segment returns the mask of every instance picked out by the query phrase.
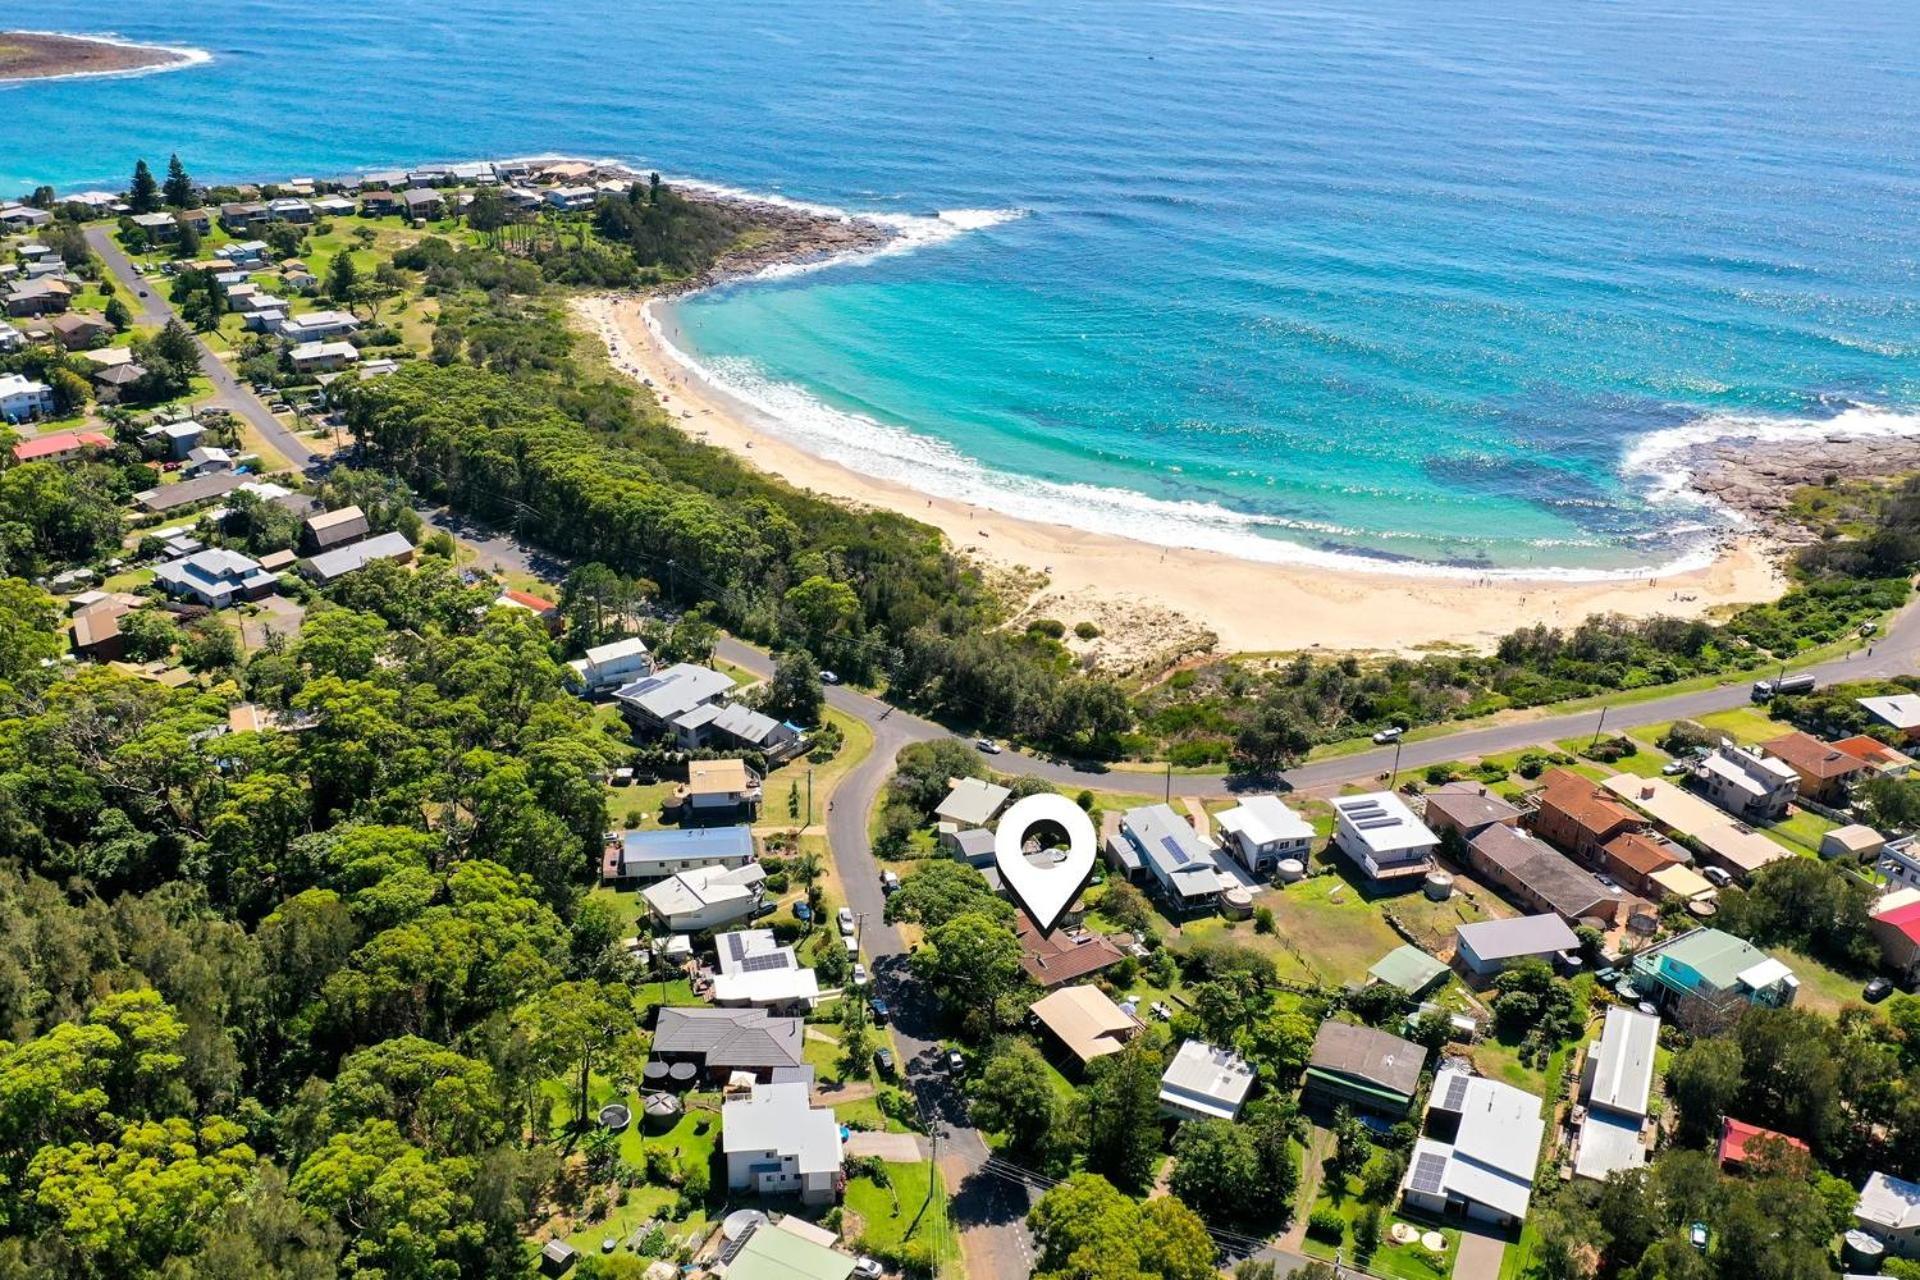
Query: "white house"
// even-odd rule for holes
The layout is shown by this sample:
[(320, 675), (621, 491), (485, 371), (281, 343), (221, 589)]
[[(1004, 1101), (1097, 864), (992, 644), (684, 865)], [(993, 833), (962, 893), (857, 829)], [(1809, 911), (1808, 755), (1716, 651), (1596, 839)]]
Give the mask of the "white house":
[(1009, 788), (978, 778), (960, 778), (953, 781), (948, 794), (935, 809), (936, 819), (951, 826), (956, 832), (963, 829), (985, 827), (994, 821), (1011, 796)]
[(597, 190), (589, 186), (552, 187), (543, 193), (543, 199), (548, 205), (563, 211), (582, 211), (592, 208), (598, 196)]
[(295, 343), (319, 342), (346, 337), (357, 331), (360, 326), (358, 321), (347, 313), (336, 310), (323, 310), (300, 315), (288, 316), (279, 323), (275, 332)]
[(792, 1082), (754, 1085), (748, 1098), (725, 1101), (722, 1107), (722, 1148), (726, 1159), (729, 1190), (768, 1195), (797, 1195), (805, 1205), (830, 1204), (838, 1198), (843, 1186), (840, 1126), (831, 1109), (811, 1107), (808, 1084)]
[(0, 417), (9, 422), (18, 423), (34, 418), (52, 416), (56, 409), (51, 386), (16, 373), (0, 374)]
[(724, 926), (750, 917), (762, 900), (763, 870), (758, 862), (735, 868), (710, 866), (677, 873), (646, 888), (641, 893), (655, 919), (672, 932), (692, 933)]
[(1648, 1158), (1641, 1134), (1648, 1115), (1659, 1029), (1659, 1018), (1618, 1006), (1608, 1008), (1602, 1034), (1589, 1048), (1581, 1075), (1586, 1114), (1576, 1138), (1575, 1176), (1602, 1181), (1614, 1172), (1641, 1167)]
[(1314, 830), (1309, 822), (1272, 794), (1247, 796), (1238, 806), (1218, 814), (1217, 821), (1224, 836), (1222, 847), (1256, 878), (1271, 877), (1282, 860), (1293, 859), (1305, 863), (1310, 853)]
[(1205, 1120), (1210, 1119), (1235, 1120), (1256, 1077), (1252, 1068), (1237, 1055), (1197, 1040), (1185, 1040), (1163, 1074), (1159, 1094), (1161, 1113), (1179, 1119)]
[(1920, 1184), (1875, 1171), (1863, 1186), (1854, 1211), (1857, 1225), (1885, 1245), (1889, 1253), (1906, 1258), (1920, 1258)]
[(1545, 1123), (1541, 1116), (1541, 1098), (1504, 1084), (1453, 1069), (1437, 1073), (1430, 1092), (1423, 1136), (1415, 1143), (1402, 1189), (1406, 1204), (1433, 1214), (1459, 1214), (1475, 1220), (1504, 1225), (1520, 1221), (1527, 1213)]
[(638, 883), (659, 880), (681, 872), (713, 867), (736, 869), (757, 861), (751, 827), (740, 825), (697, 828), (666, 828), (608, 834), (603, 856), (602, 879), (610, 883)]
[(1215, 860), (1216, 853), (1211, 843), (1199, 835), (1192, 824), (1164, 803), (1129, 809), (1121, 818), (1118, 834), (1110, 841), (1110, 855), (1130, 871), (1142, 868), (1171, 911), (1184, 916), (1215, 909), (1222, 892), (1235, 883), (1222, 874)]
[(732, 931), (716, 935), (717, 971), (713, 978), (711, 997), (717, 1007), (754, 1007), (801, 1015), (816, 1005), (821, 991), (815, 971), (800, 964), (793, 946), (781, 945), (770, 929)]
[(583, 658), (575, 660), (569, 664), (579, 678), (584, 689), (590, 693), (613, 689), (652, 674), (654, 670), (654, 663), (646, 642), (637, 636), (613, 641), (587, 649)]
[(306, 373), (337, 370), (359, 360), (359, 351), (350, 343), (343, 341), (303, 341), (294, 346), (288, 353), (288, 358), (295, 373)]
[(1389, 791), (1334, 798), (1335, 819), (1334, 846), (1371, 880), (1390, 880), (1423, 875), (1432, 868), (1432, 855), (1439, 842), (1438, 837), (1418, 818), (1400, 797)]
[(1744, 821), (1769, 821), (1781, 819), (1798, 793), (1799, 775), (1784, 761), (1723, 743), (1698, 766), (1697, 775), (1708, 799), (1723, 810)]
[(156, 567), (155, 580), (169, 595), (195, 600), (212, 608), (226, 607), (237, 600), (252, 599), (271, 591), (278, 579), (251, 558), (226, 549), (210, 548)]
[(1538, 958), (1551, 962), (1558, 952), (1579, 948), (1579, 940), (1559, 914), (1544, 913), (1531, 916), (1479, 921), (1456, 926), (1456, 950), (1459, 961), (1475, 976), (1488, 977), (1523, 958)]

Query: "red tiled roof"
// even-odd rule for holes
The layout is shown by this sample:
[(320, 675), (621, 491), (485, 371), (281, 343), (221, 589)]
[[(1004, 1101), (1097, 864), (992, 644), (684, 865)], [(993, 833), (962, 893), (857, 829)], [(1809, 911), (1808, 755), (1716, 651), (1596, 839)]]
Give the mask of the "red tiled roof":
[(1043, 937), (1029, 917), (1022, 912), (1017, 918), (1016, 931), (1023, 950), (1021, 966), (1033, 980), (1042, 987), (1051, 987), (1096, 973), (1120, 961), (1124, 955), (1105, 935), (1087, 934), (1082, 941), (1075, 941), (1063, 928)]
[(513, 589), (502, 591), (502, 597), (538, 613), (550, 612), (558, 607), (555, 603), (533, 594)]
[(1865, 767), (1861, 761), (1804, 732), (1794, 732), (1760, 744), (1764, 750), (1781, 760), (1802, 775), (1822, 781), (1844, 777)]
[(1640, 832), (1623, 832), (1606, 842), (1602, 847), (1608, 854), (1639, 875), (1649, 876), (1671, 866), (1678, 865), (1682, 860), (1667, 851), (1657, 839)]
[(1727, 1117), (1723, 1119), (1722, 1131), (1718, 1146), (1717, 1159), (1722, 1164), (1744, 1162), (1748, 1144), (1756, 1139), (1763, 1138), (1778, 1139), (1804, 1152), (1808, 1150), (1807, 1144), (1801, 1140)]
[(1873, 915), (1872, 919), (1877, 922), (1890, 925), (1916, 943), (1920, 943), (1920, 901), (1914, 901)]
[(17, 460), (26, 461), (70, 451), (81, 446), (104, 448), (111, 447), (112, 442), (105, 436), (91, 431), (67, 431), (39, 437), (16, 444), (13, 451)]
[(1876, 739), (1866, 735), (1859, 735), (1835, 741), (1832, 748), (1868, 765), (1893, 765), (1907, 762), (1910, 758)]
[(1587, 832), (1597, 835), (1624, 824), (1636, 828), (1642, 825), (1639, 816), (1632, 810), (1614, 800), (1594, 782), (1568, 769), (1556, 768), (1545, 774), (1542, 799), (1564, 813)]

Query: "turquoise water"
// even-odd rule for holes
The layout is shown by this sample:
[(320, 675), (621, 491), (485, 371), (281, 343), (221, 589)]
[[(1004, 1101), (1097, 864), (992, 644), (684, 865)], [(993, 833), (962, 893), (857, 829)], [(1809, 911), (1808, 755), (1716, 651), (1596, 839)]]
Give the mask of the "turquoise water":
[(393, 163), (554, 150), (627, 158), (673, 173), (894, 218), (920, 247), (873, 260), (731, 288), (673, 308), (689, 354), (810, 447), (931, 490), (1096, 529), (1274, 559), (1358, 556), (1470, 568), (1626, 570), (1696, 553), (1718, 518), (1675, 493), (1676, 446), (1727, 432), (1821, 430), (1836, 413), (1874, 429), (1906, 429), (1920, 389), (1915, 233), (1920, 224), (1920, 21), (1910, 0), (1860, 0), (1840, 14), (1789, 0), (1588, 3), (1380, 0), (1169, 4), (1111, 0), (483, 4), (470, 0), (149, 4), (12, 2), (8, 25), (108, 31), (211, 50), (209, 65), (165, 75), (0, 89), (0, 190), (123, 180), (133, 155), (180, 150), (201, 176), (345, 172)]

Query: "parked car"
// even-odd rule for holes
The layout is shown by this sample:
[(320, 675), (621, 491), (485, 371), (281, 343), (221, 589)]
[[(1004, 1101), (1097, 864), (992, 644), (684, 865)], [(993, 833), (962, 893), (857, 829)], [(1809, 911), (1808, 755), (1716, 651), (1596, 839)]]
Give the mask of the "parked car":
[(837, 913), (838, 928), (842, 934), (852, 934), (856, 927), (856, 917), (850, 906), (842, 906)]
[(1722, 868), (1715, 866), (1706, 866), (1701, 869), (1701, 874), (1711, 883), (1720, 888), (1729, 887), (1733, 882), (1733, 877)]
[(1704, 1252), (1707, 1248), (1710, 1234), (1707, 1226), (1704, 1222), (1696, 1221), (1690, 1225), (1688, 1236), (1689, 1241), (1695, 1249)]
[(950, 1073), (957, 1075), (964, 1073), (965, 1067), (965, 1059), (958, 1049), (950, 1049), (946, 1056), (946, 1064)]
[(884, 1273), (882, 1265), (872, 1257), (862, 1256), (856, 1260), (851, 1274), (861, 1280), (878, 1280)]
[(842, 936), (842, 941), (846, 954), (850, 957), (859, 957), (859, 942), (858, 935), (850, 933)]
[(884, 1076), (891, 1077), (895, 1074), (895, 1062), (894, 1057), (890, 1049), (883, 1047), (876, 1050), (872, 1056), (877, 1070)]
[(826, 685), (837, 685), (841, 683), (840, 678), (834, 671), (824, 669), (818, 672), (818, 677), (821, 682)]
[(1385, 745), (1394, 743), (1400, 740), (1405, 731), (1404, 727), (1398, 726), (1391, 726), (1376, 732), (1372, 736), (1372, 742), (1378, 745)]
[(852, 973), (853, 985), (858, 988), (862, 988), (869, 984), (869, 975), (863, 963), (854, 963)]
[(890, 1015), (890, 1009), (884, 998), (876, 997), (870, 1001), (870, 1008), (875, 1022), (883, 1025), (887, 1022)]
[(1889, 997), (1894, 992), (1894, 985), (1890, 980), (1884, 977), (1876, 976), (1866, 983), (1863, 989), (1863, 999), (1869, 1003), (1877, 1003)]
[(974, 745), (980, 752), (990, 755), (996, 755), (1001, 753), (1002, 749), (993, 739), (983, 737), (975, 740)]
[(880, 877), (883, 893), (890, 894), (898, 890), (901, 886), (900, 877), (892, 869), (883, 870)]
[(1665, 776), (1677, 776), (1686, 772), (1688, 767), (1684, 762), (1676, 760), (1667, 762), (1662, 768), (1661, 773)]

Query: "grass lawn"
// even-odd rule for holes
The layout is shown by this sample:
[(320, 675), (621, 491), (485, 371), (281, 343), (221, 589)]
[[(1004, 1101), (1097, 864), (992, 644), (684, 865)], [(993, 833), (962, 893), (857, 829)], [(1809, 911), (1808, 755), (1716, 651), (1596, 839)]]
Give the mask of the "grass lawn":
[(1767, 951), (1788, 965), (1799, 979), (1802, 987), (1795, 1005), (1832, 1016), (1847, 1004), (1863, 1004), (1862, 989), (1870, 974), (1850, 975), (1807, 955), (1783, 947), (1768, 947)]
[[(646, 1135), (637, 1120), (639, 1095), (622, 1091), (611, 1082), (596, 1076), (589, 1083), (590, 1108), (596, 1110), (610, 1101), (623, 1101), (636, 1111), (636, 1121), (620, 1134), (619, 1157), (636, 1167), (644, 1169), (649, 1149), (664, 1151), (682, 1168), (711, 1164), (721, 1135), (718, 1094), (696, 1092), (685, 1096), (688, 1108), (674, 1128), (656, 1137)], [(616, 1195), (610, 1196), (604, 1216), (591, 1219), (585, 1208), (573, 1219), (572, 1230), (562, 1237), (584, 1254), (599, 1254), (602, 1239), (610, 1235), (621, 1241), (648, 1222), (658, 1219), (672, 1242), (705, 1235), (714, 1199), (677, 1222), (667, 1220), (680, 1198), (676, 1186), (650, 1183), (628, 1189), (624, 1205)], [(552, 1104), (554, 1141), (563, 1151), (573, 1149), (577, 1140), (565, 1132), (575, 1098), (566, 1082), (549, 1081), (543, 1090)], [(724, 1193), (724, 1177), (715, 1180)]]
[[(1375, 1275), (1403, 1280), (1445, 1280), (1451, 1273), (1459, 1242), (1459, 1230), (1396, 1214), (1383, 1205), (1380, 1221), (1381, 1239), (1378, 1249), (1364, 1266)], [(1303, 1251), (1313, 1257), (1331, 1260), (1337, 1251), (1343, 1260), (1351, 1262), (1355, 1259), (1353, 1225), (1369, 1208), (1358, 1196), (1355, 1179), (1347, 1179), (1348, 1194), (1337, 1203), (1322, 1191), (1312, 1209), (1332, 1208), (1341, 1213), (1348, 1223), (1341, 1245), (1335, 1246), (1309, 1236), (1304, 1240)], [(1399, 1245), (1392, 1242), (1389, 1233), (1396, 1222), (1404, 1222), (1418, 1231), (1438, 1230), (1446, 1239), (1446, 1247), (1436, 1258), (1419, 1245)]]
[(1752, 745), (1793, 732), (1792, 726), (1774, 720), (1758, 707), (1741, 707), (1709, 714), (1701, 718), (1700, 723), (1709, 728), (1725, 734), (1741, 745)]
[(1204, 939), (1223, 936), (1273, 956), (1282, 978), (1326, 985), (1343, 985), (1364, 980), (1368, 969), (1401, 941), (1381, 916), (1380, 910), (1339, 874), (1315, 875), (1281, 890), (1269, 890), (1256, 895), (1256, 905), (1272, 908), (1277, 932), (1260, 935), (1250, 920), (1233, 924), (1218, 918), (1202, 919), (1183, 926), (1177, 946), (1184, 949)]
[(1822, 838), (1827, 832), (1837, 829), (1839, 824), (1809, 811), (1796, 808), (1787, 819), (1762, 829), (1765, 834), (1797, 853), (1818, 856)]
[(860, 1252), (896, 1251), (908, 1242), (920, 1242), (942, 1259), (958, 1251), (949, 1215), (946, 1191), (930, 1162), (900, 1163), (887, 1162), (884, 1166), (892, 1188), (882, 1187), (866, 1176), (849, 1179), (844, 1196), (846, 1215), (859, 1218), (857, 1235), (850, 1220), (845, 1230), (847, 1237), (864, 1242)]

